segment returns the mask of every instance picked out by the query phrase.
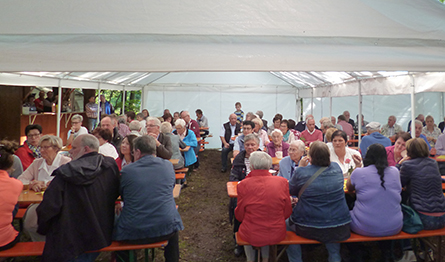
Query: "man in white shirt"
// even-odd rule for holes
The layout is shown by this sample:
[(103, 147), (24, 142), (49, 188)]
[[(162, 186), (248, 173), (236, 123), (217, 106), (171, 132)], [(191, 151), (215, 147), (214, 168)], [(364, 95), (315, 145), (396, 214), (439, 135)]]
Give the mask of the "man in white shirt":
[(396, 123), (396, 118), (394, 115), (390, 115), (388, 119), (388, 123), (384, 125), (383, 126), (381, 130), (381, 134), (391, 139), (394, 139), (397, 133), (401, 131), (403, 131), (401, 126), (397, 124)]

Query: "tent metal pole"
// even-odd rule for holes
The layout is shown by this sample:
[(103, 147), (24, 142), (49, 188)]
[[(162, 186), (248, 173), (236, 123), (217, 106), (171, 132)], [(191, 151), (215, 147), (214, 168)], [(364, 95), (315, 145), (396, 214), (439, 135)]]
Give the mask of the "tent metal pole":
[(329, 120), (331, 120), (332, 112), (332, 97), (331, 90), (332, 92), (332, 87), (330, 87), (329, 92)]
[(361, 91), (362, 87), (362, 83), (359, 79), (358, 84), (359, 82), (358, 91), (359, 91), (358, 100), (359, 111), (358, 118), (358, 146), (360, 147), (361, 140), (362, 126), (362, 96)]
[(99, 99), (98, 106), (97, 117), (97, 121), (96, 125), (97, 127), (100, 122), (100, 115), (101, 111), (100, 102), (101, 86), (101, 82), (99, 82), (98, 85), (98, 93)]
[(312, 88), (311, 95), (311, 115), (313, 115), (313, 111), (314, 97), (314, 88)]
[(139, 112), (143, 112), (142, 111), (145, 107), (145, 86), (143, 86), (141, 90), (141, 103)]
[(125, 110), (126, 94), (126, 89), (125, 91), (126, 86), (124, 84), (123, 88), (123, 92), (122, 105), (122, 113), (121, 113), (122, 115), (125, 114)]
[(58, 84), (58, 98), (57, 115), (57, 129), (56, 133), (57, 137), (60, 137), (60, 129), (61, 111), (61, 106), (62, 94), (61, 79), (59, 79)]
[(416, 137), (415, 134), (415, 83), (413, 75), (410, 74), (411, 82), (411, 88), (412, 86), (411, 95), (411, 135), (414, 139)]

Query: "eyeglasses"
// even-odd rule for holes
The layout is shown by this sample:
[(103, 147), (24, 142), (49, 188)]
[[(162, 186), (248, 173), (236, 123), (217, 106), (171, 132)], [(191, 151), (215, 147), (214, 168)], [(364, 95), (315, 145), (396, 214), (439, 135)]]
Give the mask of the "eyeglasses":
[(71, 122), (71, 124), (80, 124), (82, 122)]
[(157, 127), (157, 125), (146, 125), (146, 127), (151, 127), (149, 128)]
[(40, 146), (40, 150), (44, 149), (45, 150), (49, 150), (47, 149), (54, 147), (52, 146)]
[(40, 136), (42, 134), (30, 134), (26, 136), (29, 137), (31, 138)]

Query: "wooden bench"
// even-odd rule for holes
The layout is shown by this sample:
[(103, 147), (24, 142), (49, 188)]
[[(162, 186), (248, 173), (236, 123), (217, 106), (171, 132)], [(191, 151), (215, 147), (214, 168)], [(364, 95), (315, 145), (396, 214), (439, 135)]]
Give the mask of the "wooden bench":
[[(19, 242), (14, 246), (10, 249), (5, 250), (0, 252), (0, 257), (20, 257), (37, 256), (41, 256), (44, 248), (45, 242)], [(148, 250), (151, 249), (152, 256), (151, 260), (153, 261), (154, 257), (154, 248), (165, 247), (168, 243), (168, 241), (163, 241), (151, 244), (136, 245), (128, 244), (123, 242), (113, 241), (111, 245), (96, 251), (90, 251), (87, 253), (98, 252), (109, 252), (129, 250), (135, 250), (144, 249), (146, 261), (149, 259), (148, 254)], [(137, 259), (134, 252), (130, 252), (130, 261), (136, 262)]]
[(27, 208), (19, 208), (16, 215), (15, 215), (14, 219), (18, 219), (19, 221), (19, 226), (21, 232), (23, 228), (23, 218), (26, 212)]
[[(341, 243), (368, 242), (390, 240), (410, 239), (417, 238), (435, 237), (439, 237), (439, 244), (442, 240), (442, 236), (445, 236), (445, 228), (436, 230), (423, 230), (415, 234), (409, 234), (402, 231), (397, 234), (392, 236), (378, 237), (371, 237), (359, 235), (352, 232), (350, 238), (344, 241), (339, 242)], [(288, 245), (301, 244), (321, 244), (318, 241), (310, 239), (305, 238), (297, 235), (291, 231), (287, 231), (285, 239), (276, 245), (271, 247), (270, 260), (271, 262), (278, 261), (279, 259), (284, 253)], [(435, 245), (429, 241), (423, 240), (424, 243), (434, 250), (434, 254), (439, 258), (442, 258), (441, 244)], [(238, 233), (235, 234), (237, 245), (249, 245), (249, 243), (241, 239)], [(277, 255), (277, 245), (283, 245), (286, 247)]]

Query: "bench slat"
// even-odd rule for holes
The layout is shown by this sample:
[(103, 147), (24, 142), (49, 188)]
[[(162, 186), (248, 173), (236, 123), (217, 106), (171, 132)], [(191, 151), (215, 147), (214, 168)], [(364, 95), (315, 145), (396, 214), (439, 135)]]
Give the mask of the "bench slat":
[[(0, 251), (0, 257), (13, 257), (36, 256), (41, 256), (44, 248), (45, 242), (19, 242), (14, 246), (10, 249), (2, 251)], [(129, 250), (148, 249), (164, 247), (168, 244), (168, 241), (163, 241), (151, 244), (134, 245), (125, 243), (123, 242), (113, 241), (111, 245), (107, 247), (101, 249), (97, 251), (89, 251), (92, 252), (103, 252), (118, 251)]]

